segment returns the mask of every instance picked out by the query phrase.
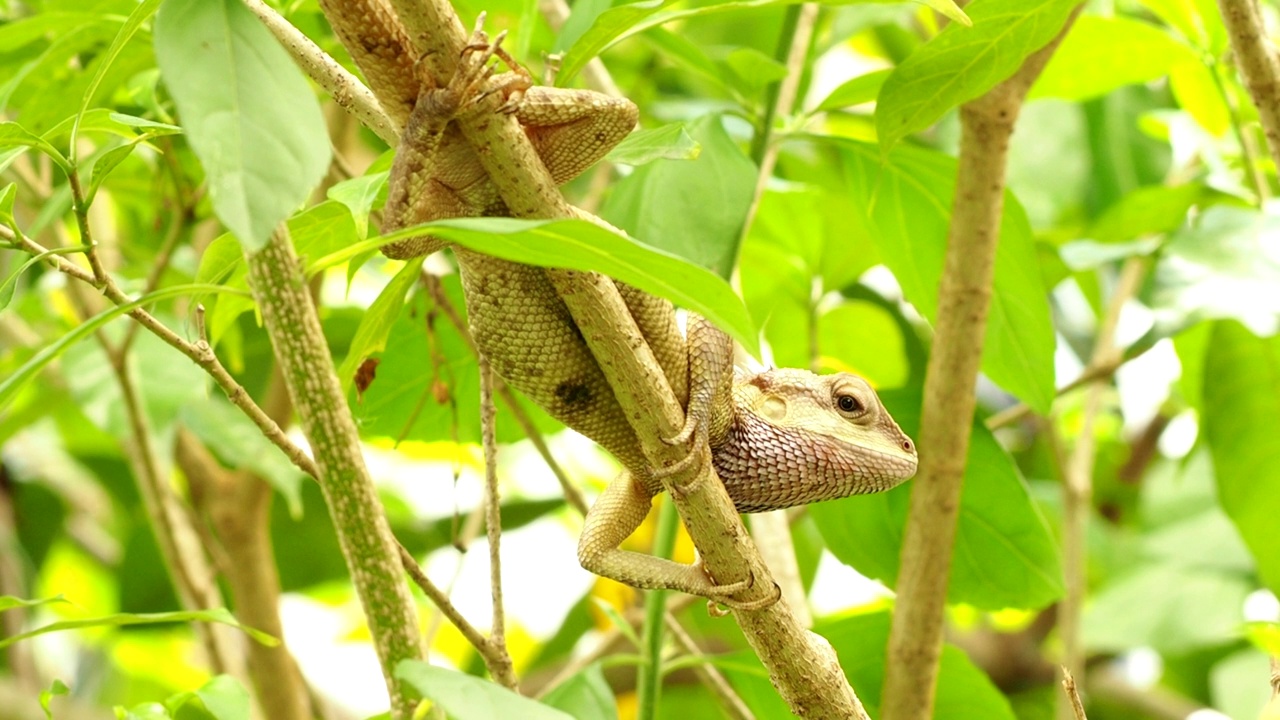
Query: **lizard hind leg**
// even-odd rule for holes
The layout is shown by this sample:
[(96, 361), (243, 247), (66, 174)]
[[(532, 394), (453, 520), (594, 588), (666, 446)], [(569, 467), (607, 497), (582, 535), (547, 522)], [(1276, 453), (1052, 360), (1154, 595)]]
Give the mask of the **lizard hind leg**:
[(709, 577), (699, 563), (691, 565), (621, 549), (620, 544), (635, 531), (648, 515), (652, 498), (644, 483), (625, 471), (609, 485), (596, 501), (587, 515), (578, 548), (579, 561), (584, 568), (598, 575), (642, 589), (672, 589), (707, 598), (733, 608), (740, 607), (729, 597), (752, 586), (752, 579), (721, 585)]

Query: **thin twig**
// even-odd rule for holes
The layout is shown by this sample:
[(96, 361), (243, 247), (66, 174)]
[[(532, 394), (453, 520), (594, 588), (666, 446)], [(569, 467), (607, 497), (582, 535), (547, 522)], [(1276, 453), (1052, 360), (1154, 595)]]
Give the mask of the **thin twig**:
[(505, 635), (505, 612), (503, 602), (500, 547), (501, 537), (501, 510), (496, 458), (497, 452), (495, 413), (493, 398), (493, 374), (487, 360), (482, 355), (479, 359), (481, 421), (484, 456), (486, 492), (485, 497), (487, 532), (489, 550), (492, 617), (489, 643), (506, 668), (495, 675), (495, 679), (514, 690), (518, 685), (511, 668), (511, 660), (506, 648)]
[(1244, 80), (1245, 85), (1257, 109), (1272, 159), (1280, 168), (1280, 59), (1267, 35), (1256, 0), (1218, 0), (1222, 15), (1236, 59), (1236, 64)]
[[(704, 663), (692, 667), (694, 671), (720, 702), (722, 707), (731, 720), (754, 720), (755, 716), (723, 676), (714, 666)], [(666, 616), (666, 626), (674, 641), (684, 654), (699, 656), (704, 654), (695, 641), (669, 611)]]
[[(125, 313), (164, 342), (185, 355), (208, 373), (225, 393), (230, 401), (244, 412), (273, 444), (277, 445), (298, 468), (313, 478), (319, 476), (314, 463), (303, 450), (291, 442), (280, 427), (256, 404), (248, 393), (221, 364), (208, 342), (203, 337), (195, 343), (186, 341), (145, 310), (137, 307)], [(102, 284), (91, 274), (80, 267), (56, 255), (44, 257), (46, 264), (63, 273), (96, 288), (115, 305), (125, 305), (133, 301), (107, 276)], [(16, 239), (8, 228), (0, 226), (0, 234), (15, 242), (19, 248), (33, 255), (38, 255), (48, 251), (43, 246), (24, 236)]]
[(392, 148), (398, 144), (400, 128), (385, 112), (372, 92), (357, 78), (340, 65), (300, 31), (261, 0), (244, 0), (246, 6), (253, 11), (292, 57), (305, 74), (328, 92), (337, 104), (352, 114)]
[[(1056, 397), (1060, 397), (1099, 380), (1109, 378), (1125, 363), (1141, 355), (1141, 352), (1129, 357), (1119, 356), (1110, 357), (1100, 365), (1090, 365), (1079, 376), (1056, 391)], [(1020, 420), (1032, 412), (1032, 408), (1024, 403), (1019, 403), (990, 416), (985, 422), (986, 427), (991, 430), (1006, 426)]]
[[(1089, 517), (1092, 510), (1092, 477), (1096, 454), (1094, 426), (1101, 409), (1107, 384), (1099, 379), (1088, 388), (1082, 412), (1081, 425), (1074, 447), (1063, 469), (1063, 569), (1065, 581), (1065, 593), (1058, 610), (1059, 636), (1063, 645), (1063, 667), (1069, 674), (1082, 674), (1084, 669), (1084, 651), (1080, 634), (1081, 615), (1087, 590), (1086, 543)], [(1090, 365), (1101, 366), (1116, 361), (1115, 331), (1123, 308), (1137, 290), (1144, 271), (1144, 259), (1131, 257), (1124, 264), (1104, 316), (1098, 328)], [(1069, 720), (1070, 708), (1060, 701), (1057, 715), (1062, 720)]]
[(1061, 668), (1063, 675), (1062, 683), (1066, 697), (1069, 703), (1072, 712), (1076, 720), (1088, 720), (1085, 712), (1074, 677), (1064, 664)]

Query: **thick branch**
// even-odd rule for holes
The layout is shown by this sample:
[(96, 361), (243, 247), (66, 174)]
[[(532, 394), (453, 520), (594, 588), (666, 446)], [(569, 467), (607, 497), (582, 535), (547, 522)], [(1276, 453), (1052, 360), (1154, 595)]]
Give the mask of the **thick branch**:
[(417, 631), (417, 612), (401, 574), (398, 548), (362, 456), (357, 430), (351, 417), (299, 263), (282, 225), (261, 251), (247, 256), (250, 283), (303, 429), (314, 453), (320, 486), (335, 525), (340, 545), (365, 613), (366, 619), (390, 694), (393, 718), (408, 720), (416, 704), (411, 691), (393, 675), (399, 661), (423, 658), (423, 653)]
[(975, 386), (981, 359), (1003, 204), (1008, 145), (1024, 96), (1071, 25), (1074, 14), (1054, 41), (1027, 58), (1017, 73), (978, 99), (961, 107), (962, 135), (954, 203), (943, 276), (940, 283), (935, 337), (926, 375), (920, 437), (920, 467), (912, 489), (887, 660), (883, 712), (884, 720), (926, 720), (931, 717), (943, 637), (943, 614), (975, 400)]

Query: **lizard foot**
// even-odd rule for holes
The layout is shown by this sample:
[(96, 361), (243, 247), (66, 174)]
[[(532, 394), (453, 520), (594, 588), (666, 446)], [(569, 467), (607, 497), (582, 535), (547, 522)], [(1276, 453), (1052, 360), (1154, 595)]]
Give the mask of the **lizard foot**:
[[(697, 593), (708, 599), (708, 612), (715, 617), (722, 617), (730, 611), (752, 611), (759, 610), (772, 606), (781, 598), (781, 590), (777, 583), (773, 582), (773, 591), (764, 597), (747, 600), (738, 600), (731, 597), (755, 586), (756, 575), (752, 573), (747, 579), (723, 585), (718, 584), (703, 571), (712, 585), (703, 592)], [(693, 566), (701, 571), (703, 565), (699, 559)], [(720, 606), (729, 609), (721, 611)]]

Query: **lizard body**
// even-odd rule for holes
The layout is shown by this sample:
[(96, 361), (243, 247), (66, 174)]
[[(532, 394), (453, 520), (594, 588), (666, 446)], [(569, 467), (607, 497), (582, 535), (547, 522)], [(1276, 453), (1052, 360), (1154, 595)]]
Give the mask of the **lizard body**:
[[(731, 362), (732, 345), (727, 336), (698, 317), (691, 320), (687, 347), (669, 303), (619, 283), (619, 291), (678, 399), (689, 404), (687, 427), (675, 441), (707, 438), (716, 468), (738, 510), (748, 513), (890, 488), (915, 473), (915, 450), (863, 379), (847, 374), (820, 376), (797, 370), (773, 370), (734, 379)], [(454, 247), (461, 272), (473, 338), (500, 377), (566, 424), (607, 448), (628, 471), (606, 489), (588, 515), (578, 551), (581, 563), (593, 572), (641, 587), (671, 588), (722, 600), (741, 587), (717, 585), (698, 568), (618, 549), (649, 513), (652, 497), (662, 490), (661, 473), (649, 467), (633, 429), (566, 307), (544, 271)], [(404, 70), (386, 71), (387, 39), (401, 38), (406, 59), (409, 46), (397, 24), (392, 30), (335, 28), (363, 70), (366, 63), (380, 67), (364, 71), (379, 98), (387, 94), (405, 128), (392, 170), (384, 232), (442, 217), (508, 214), (485, 170), (451, 121), (465, 113), (514, 112), (556, 181), (567, 181), (598, 160), (636, 125), (636, 107), (628, 101), (589, 92), (534, 87), (511, 73), (491, 78), (485, 64), (493, 50), (478, 31), (450, 82), (439, 88), (430, 77), (417, 78), (418, 96), (410, 103), (403, 102), (404, 87), (379, 91), (378, 83), (405, 83)], [(441, 246), (434, 238), (418, 237), (384, 248), (390, 257), (407, 258), (425, 254)], [(380, 0), (360, 0), (376, 8), (361, 15), (382, 22), (395, 17), (376, 10)]]

